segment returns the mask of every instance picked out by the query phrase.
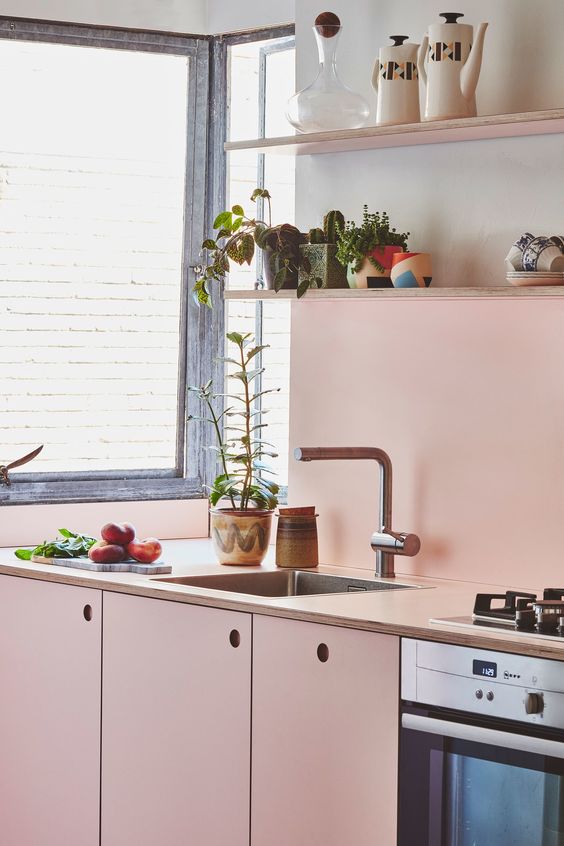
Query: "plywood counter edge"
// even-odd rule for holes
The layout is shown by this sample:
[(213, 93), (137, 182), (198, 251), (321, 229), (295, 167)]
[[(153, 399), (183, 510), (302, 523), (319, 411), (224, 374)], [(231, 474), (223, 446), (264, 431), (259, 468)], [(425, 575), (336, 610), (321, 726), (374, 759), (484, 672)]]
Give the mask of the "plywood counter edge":
[[(261, 603), (260, 596), (249, 600), (238, 598), (234, 595), (218, 596), (216, 592), (193, 588), (146, 584), (141, 581), (128, 583), (105, 580), (95, 573), (67, 574), (29, 569), (15, 565), (0, 564), (0, 576), (4, 575), (91, 589), (214, 608), (282, 618), (391, 635), (498, 651), (564, 661), (564, 645), (523, 638), (517, 641), (474, 634), (453, 628), (430, 626), (425, 627), (357, 618), (351, 615), (335, 614), (317, 610), (306, 611), (302, 609), (276, 606)], [(432, 589), (440, 591), (440, 586)]]

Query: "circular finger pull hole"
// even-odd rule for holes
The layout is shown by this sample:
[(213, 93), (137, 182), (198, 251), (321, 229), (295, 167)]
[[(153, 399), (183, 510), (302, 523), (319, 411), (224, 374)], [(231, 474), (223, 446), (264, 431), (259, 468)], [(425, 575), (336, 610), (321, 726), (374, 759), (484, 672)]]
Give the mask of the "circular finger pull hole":
[(320, 643), (317, 649), (317, 656), (320, 662), (324, 663), (328, 661), (329, 655), (329, 651), (328, 646), (324, 643)]
[(239, 631), (234, 628), (230, 633), (229, 638), (230, 644), (235, 648), (239, 647), (241, 641), (241, 637)]
[(91, 621), (92, 619), (92, 609), (91, 605), (88, 604), (84, 606), (83, 611), (83, 615), (85, 620), (87, 621)]

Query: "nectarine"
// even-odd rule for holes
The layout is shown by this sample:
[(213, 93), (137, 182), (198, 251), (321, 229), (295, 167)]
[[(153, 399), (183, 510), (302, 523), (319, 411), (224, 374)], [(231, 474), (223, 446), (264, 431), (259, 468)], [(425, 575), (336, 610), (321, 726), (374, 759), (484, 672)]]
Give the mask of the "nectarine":
[(101, 536), (108, 544), (116, 544), (125, 547), (135, 538), (135, 528), (129, 523), (118, 524), (112, 523), (108, 523), (103, 526), (101, 530)]
[(115, 544), (110, 544), (103, 540), (97, 542), (89, 549), (88, 556), (94, 563), (109, 564), (118, 563), (124, 560), (127, 554), (123, 546)]
[(152, 563), (158, 559), (162, 552), (162, 546), (158, 539), (154, 538), (148, 538), (142, 541), (135, 540), (129, 543), (127, 547), (127, 553), (138, 562), (148, 564)]

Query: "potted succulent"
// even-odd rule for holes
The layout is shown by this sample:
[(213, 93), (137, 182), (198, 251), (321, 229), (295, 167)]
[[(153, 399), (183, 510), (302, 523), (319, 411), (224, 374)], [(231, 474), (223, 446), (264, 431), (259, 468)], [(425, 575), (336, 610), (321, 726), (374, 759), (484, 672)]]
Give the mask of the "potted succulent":
[(300, 247), (302, 254), (309, 262), (308, 272), (302, 267), (299, 272), (299, 286), (303, 283), (310, 287), (307, 283), (309, 275), (321, 281), (320, 288), (348, 288), (346, 265), (342, 265), (337, 258), (337, 245), (339, 233), (345, 230), (345, 222), (343, 214), (339, 211), (333, 210), (324, 215), (323, 228), (311, 229), (307, 236), (308, 242)]
[(362, 224), (358, 226), (350, 220), (338, 233), (337, 259), (348, 268), (348, 280), (351, 288), (392, 287), (390, 272), (394, 253), (406, 251), (409, 233), (400, 233), (390, 226), (389, 215), (385, 212), (368, 213), (368, 205), (364, 205)]
[[(234, 357), (228, 357), (221, 360), (237, 369), (227, 374), (229, 379), (237, 383), (241, 392), (229, 394), (214, 393), (211, 381), (201, 387), (188, 387), (189, 391), (196, 393), (207, 413), (202, 417), (189, 416), (189, 420), (203, 420), (213, 425), (217, 444), (211, 447), (218, 455), (221, 471), (209, 490), (211, 535), (217, 557), (222, 565), (260, 565), (265, 556), (269, 545), (273, 514), (278, 502), (279, 485), (273, 480), (274, 472), (263, 459), (277, 457), (273, 446), (264, 440), (262, 436), (267, 424), (257, 421), (256, 401), (260, 397), (280, 389), (260, 390), (254, 388), (257, 379), (264, 371), (263, 367), (256, 368), (256, 358), (267, 346), (253, 344), (251, 334), (227, 333), (227, 338), (235, 347)], [(233, 403), (219, 413), (215, 407), (217, 401), (229, 400)]]
[[(266, 287), (277, 292), (282, 289), (297, 289), (300, 297), (311, 286), (319, 287), (320, 281), (312, 275), (309, 260), (300, 252), (300, 247), (308, 238), (294, 226), (286, 223), (272, 226), (271, 196), (267, 189), (256, 188), (250, 197), (253, 202), (260, 198), (265, 200), (268, 213), (268, 222), (247, 216), (241, 205), (234, 205), (230, 211), (222, 211), (214, 221), (215, 237), (204, 240), (202, 248), (209, 259), (195, 283), (193, 291), (198, 303), (211, 306), (209, 283), (222, 282), (229, 271), (229, 260), (241, 265), (251, 264), (257, 247), (263, 250)], [(298, 272), (304, 272), (298, 289)]]

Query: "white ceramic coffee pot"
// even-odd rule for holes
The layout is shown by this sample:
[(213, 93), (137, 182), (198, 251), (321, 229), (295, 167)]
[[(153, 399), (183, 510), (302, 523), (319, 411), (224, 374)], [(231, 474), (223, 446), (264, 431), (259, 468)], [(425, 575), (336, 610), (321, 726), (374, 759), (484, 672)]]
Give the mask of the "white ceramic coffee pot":
[(426, 86), (426, 105), (424, 119), (428, 121), (476, 116), (477, 112), (475, 95), (481, 67), (485, 34), (488, 24), (482, 22), (475, 31), (471, 25), (458, 23), (457, 19), (463, 16), (462, 13), (441, 13), (441, 17), (445, 18), (445, 22), (430, 25), (421, 45), (418, 64), (420, 76)]
[(374, 65), (372, 83), (378, 94), (376, 124), (381, 125), (415, 123), (420, 121), (418, 57), (419, 44), (407, 42), (408, 36), (392, 35), (393, 44), (380, 48), (379, 56)]

